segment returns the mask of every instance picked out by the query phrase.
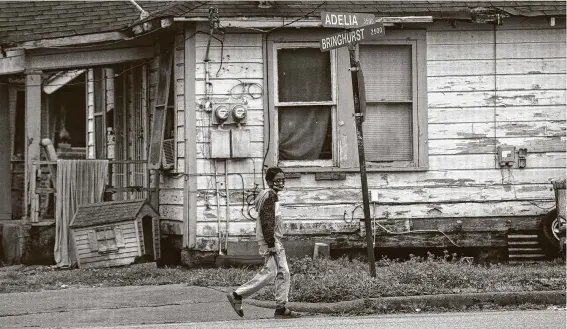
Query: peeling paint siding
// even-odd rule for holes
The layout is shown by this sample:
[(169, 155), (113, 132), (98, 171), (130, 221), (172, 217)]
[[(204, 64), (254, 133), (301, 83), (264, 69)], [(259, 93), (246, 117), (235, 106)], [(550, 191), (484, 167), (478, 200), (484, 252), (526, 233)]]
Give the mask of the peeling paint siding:
[[(205, 67), (204, 59), (207, 48), (208, 36), (196, 34), (196, 64), (195, 97), (196, 119), (197, 167), (199, 175), (197, 179), (198, 199), (202, 211), (198, 211), (197, 221), (209, 220), (212, 222), (205, 225), (198, 223), (197, 232), (197, 249), (206, 250), (218, 250), (218, 229), (225, 233), (226, 202), (225, 189), (226, 184), (231, 190), (229, 195), (239, 195), (238, 199), (229, 204), (231, 220), (228, 238), (231, 239), (238, 234), (245, 236), (251, 234), (249, 230), (242, 233), (232, 222), (245, 219), (241, 213), (242, 189), (251, 189), (255, 183), (262, 184), (262, 172), (264, 129), (264, 101), (263, 96), (264, 74), (262, 44), (262, 35), (258, 33), (226, 33), (222, 45), (213, 38), (209, 52), (209, 75), (212, 86), (209, 96), (213, 102), (238, 102), (244, 91), (239, 86), (242, 82), (256, 84), (260, 87), (250, 89), (251, 97), (247, 97), (248, 113), (247, 122), (244, 128), (250, 130), (251, 148), (251, 159), (216, 160), (210, 159), (210, 131), (217, 128), (211, 124), (211, 113), (202, 110), (201, 105), (206, 98)], [(180, 197), (174, 193), (164, 193), (163, 198), (174, 204)], [(180, 208), (171, 206), (164, 210), (175, 217)], [(219, 228), (217, 223), (218, 215), (224, 217)], [(231, 175), (224, 177), (225, 165)], [(220, 206), (217, 211), (217, 190)], [(242, 173), (242, 178), (237, 175), (235, 173)], [(204, 206), (209, 203), (209, 208)]]
[(428, 130), (429, 140), (442, 139), (469, 138), (502, 137), (544, 137), (565, 136), (565, 121), (524, 121), (520, 122), (498, 122), (496, 125), (496, 132), (494, 128), (494, 123), (457, 123), (429, 124)]
[[(493, 229), (502, 231), (510, 227), (510, 222), (518, 221), (530, 228), (529, 217), (544, 214), (553, 203), (550, 180), (565, 178), (565, 106), (566, 102), (565, 33), (563, 26), (552, 30), (544, 21), (534, 23), (514, 20), (503, 28), (497, 27), (495, 54), (493, 26), (459, 23), (456, 30), (438, 22), (427, 32), (429, 167), (425, 172), (368, 172), (368, 189), (377, 189), (380, 203), (374, 210), (377, 217), (386, 221), (389, 228), (439, 228), (454, 231), (456, 219), (462, 220), (467, 230)], [(282, 212), (287, 222), (286, 233), (304, 235), (337, 233), (356, 234), (363, 214), (361, 208), (354, 212), (354, 223), (347, 223), (354, 207), (362, 202), (359, 173), (348, 172), (344, 181), (316, 181), (314, 173), (302, 173), (300, 177), (286, 180), (286, 190), (281, 194)], [(229, 241), (253, 238), (255, 223), (242, 214), (242, 180), (235, 175), (215, 180), (209, 154), (209, 114), (198, 110), (197, 117), (198, 182), (197, 209), (197, 246), (203, 250), (219, 250), (217, 219), (222, 222), (221, 232), (226, 221), (224, 183), (229, 185), (230, 224)], [(213, 41), (211, 48), (211, 81), (214, 85), (212, 97), (226, 98), (235, 81), (242, 80), (264, 84), (261, 39), (257, 34), (226, 35), (222, 68), (219, 42)], [(262, 182), (261, 171), (263, 152), (263, 99), (250, 101), (249, 127), (252, 134), (252, 160), (229, 162), (229, 171), (241, 173), (246, 188)], [(495, 150), (500, 143), (528, 148), (527, 169), (502, 170), (496, 167)], [(196, 88), (197, 106), (204, 95), (204, 65), (202, 61), (206, 48), (206, 36), (198, 35), (197, 40)], [(178, 202), (179, 196), (172, 190), (161, 195), (172, 204)], [(181, 208), (170, 206), (164, 211), (174, 218)], [(220, 213), (216, 208), (215, 186), (224, 193), (219, 199)], [(217, 172), (224, 173), (224, 161), (218, 161)], [(181, 188), (182, 184), (174, 183), (169, 188)], [(489, 239), (478, 243), (498, 243)], [(252, 164), (256, 165), (256, 176)]]

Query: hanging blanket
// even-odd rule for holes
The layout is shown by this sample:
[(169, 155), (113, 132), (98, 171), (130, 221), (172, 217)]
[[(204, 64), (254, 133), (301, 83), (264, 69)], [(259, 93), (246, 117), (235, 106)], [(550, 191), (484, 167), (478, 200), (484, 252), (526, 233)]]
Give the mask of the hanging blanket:
[(57, 267), (69, 267), (76, 264), (76, 257), (70, 237), (69, 225), (79, 205), (85, 203), (90, 203), (101, 202), (107, 178), (108, 168), (108, 160), (57, 160), (56, 207), (56, 228), (54, 254)]

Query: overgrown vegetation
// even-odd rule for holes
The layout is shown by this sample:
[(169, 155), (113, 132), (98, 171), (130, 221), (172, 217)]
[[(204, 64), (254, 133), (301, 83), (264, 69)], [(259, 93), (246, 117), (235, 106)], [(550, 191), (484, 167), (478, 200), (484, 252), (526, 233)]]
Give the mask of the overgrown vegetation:
[[(377, 262), (377, 278), (372, 278), (368, 273), (368, 264), (362, 261), (343, 258), (335, 260), (306, 258), (290, 260), (290, 269), (292, 273), (292, 286), (289, 300), (299, 302), (334, 302), (374, 297), (479, 292), (546, 290), (565, 290), (565, 265), (557, 262), (514, 265), (473, 265), (446, 253), (445, 258), (431, 255), (425, 258), (415, 257), (403, 262), (386, 259)], [(256, 272), (257, 268), (223, 268), (203, 269), (157, 268), (151, 263), (118, 268), (59, 270), (44, 266), (31, 266), (10, 270), (0, 270), (0, 293), (31, 291), (85, 287), (145, 285), (182, 284), (202, 286), (228, 287), (240, 285), (250, 279)], [(268, 287), (254, 296), (257, 299), (273, 300), (273, 287)]]

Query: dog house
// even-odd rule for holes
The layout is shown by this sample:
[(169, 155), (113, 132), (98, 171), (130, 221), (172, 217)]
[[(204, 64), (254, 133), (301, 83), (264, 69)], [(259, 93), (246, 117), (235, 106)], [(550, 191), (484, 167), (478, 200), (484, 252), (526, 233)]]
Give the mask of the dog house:
[(134, 263), (137, 257), (145, 257), (151, 260), (158, 260), (160, 256), (160, 242), (159, 213), (144, 199), (139, 200), (117, 201), (84, 204), (79, 206), (70, 225), (71, 232), (79, 268), (105, 267), (126, 265)]

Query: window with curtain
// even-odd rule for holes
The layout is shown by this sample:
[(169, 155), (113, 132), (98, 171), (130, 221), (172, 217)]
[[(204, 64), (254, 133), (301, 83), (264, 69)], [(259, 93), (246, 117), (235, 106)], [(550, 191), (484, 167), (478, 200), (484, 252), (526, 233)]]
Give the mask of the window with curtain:
[(277, 96), (276, 101), (277, 115), (278, 159), (280, 163), (288, 161), (311, 161), (315, 163), (332, 165), (333, 156), (333, 116), (332, 112), (335, 107), (333, 92), (332, 60), (329, 52), (321, 52), (317, 46), (310, 47), (286, 44), (278, 46), (275, 52)]
[(414, 44), (386, 44), (374, 45), (360, 45), (359, 50), (360, 63), (364, 73), (367, 108), (363, 129), (366, 161), (379, 163), (388, 162), (410, 162), (414, 160), (416, 139), (414, 124), (416, 117), (416, 109), (414, 69)]
[[(324, 31), (304, 31), (300, 34), (295, 31), (283, 29), (272, 32), (268, 38), (266, 66), (269, 90), (269, 115), (266, 121), (266, 146), (265, 160), (267, 165), (277, 165), (301, 172), (344, 171), (355, 171), (359, 166), (357, 133), (354, 116), (354, 105), (350, 65), (350, 52), (345, 46), (328, 52), (320, 50), (319, 44)], [(391, 28), (382, 38), (358, 44), (356, 48), (356, 57), (360, 62), (365, 84), (366, 110), (363, 131), (366, 166), (368, 171), (420, 171), (428, 169), (427, 122), (427, 64), (426, 29), (397, 29)]]

